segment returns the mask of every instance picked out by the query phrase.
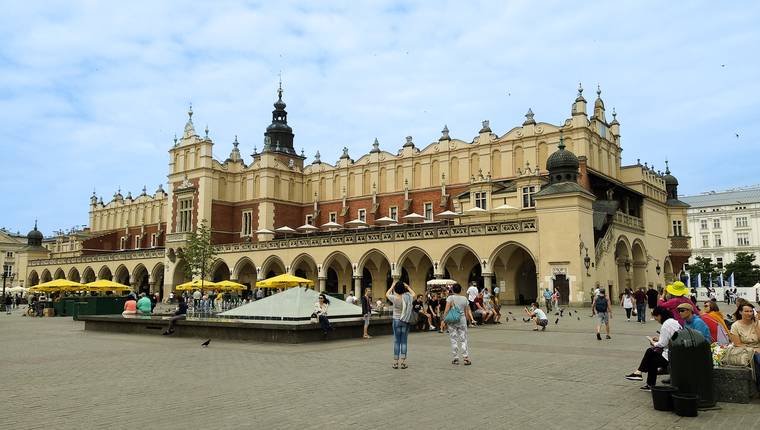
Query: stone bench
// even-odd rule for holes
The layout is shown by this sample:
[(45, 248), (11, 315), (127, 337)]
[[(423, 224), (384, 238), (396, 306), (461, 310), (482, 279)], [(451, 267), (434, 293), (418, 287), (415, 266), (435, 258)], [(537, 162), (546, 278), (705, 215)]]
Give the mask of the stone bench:
[(740, 367), (727, 366), (723, 367), (714, 367), (713, 372), (713, 381), (715, 398), (718, 402), (741, 403), (750, 403), (753, 397), (758, 395), (756, 385), (750, 368), (746, 367)]

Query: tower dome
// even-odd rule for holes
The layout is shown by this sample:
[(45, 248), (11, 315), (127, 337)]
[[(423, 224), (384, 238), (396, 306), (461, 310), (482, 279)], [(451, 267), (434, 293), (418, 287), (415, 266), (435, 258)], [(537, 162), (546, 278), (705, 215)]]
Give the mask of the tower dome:
[(565, 148), (561, 129), (560, 131), (560, 141), (558, 146), (558, 150), (551, 154), (547, 160), (546, 164), (546, 168), (549, 172), (550, 184), (561, 182), (576, 182), (577, 180), (579, 165), (579, 161), (576, 155)]
[(27, 235), (27, 244), (30, 246), (42, 246), (43, 235), (37, 228), (37, 222), (35, 221), (34, 229), (30, 231)]

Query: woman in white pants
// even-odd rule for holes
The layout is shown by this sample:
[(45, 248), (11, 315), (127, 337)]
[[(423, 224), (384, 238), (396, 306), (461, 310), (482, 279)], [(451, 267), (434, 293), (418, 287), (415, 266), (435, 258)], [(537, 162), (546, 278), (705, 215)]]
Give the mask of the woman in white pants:
[(464, 365), (471, 365), (468, 346), (467, 331), (467, 321), (474, 322), (467, 298), (461, 295), (462, 289), (459, 284), (452, 285), (452, 292), (446, 300), (446, 307), (443, 313), (445, 319), (447, 314), (454, 308), (458, 309), (461, 316), (458, 322), (447, 322), (447, 330), (449, 334), (452, 350), (453, 359), (452, 364), (459, 365), (459, 356), (461, 355)]

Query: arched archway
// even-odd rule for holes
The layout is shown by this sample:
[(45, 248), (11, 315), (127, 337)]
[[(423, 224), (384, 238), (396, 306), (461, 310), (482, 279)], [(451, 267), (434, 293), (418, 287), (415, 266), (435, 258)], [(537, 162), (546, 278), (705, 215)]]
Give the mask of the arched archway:
[(55, 280), (64, 279), (65, 279), (65, 275), (64, 271), (60, 268), (57, 268), (53, 277)]
[(81, 282), (86, 284), (87, 283), (93, 282), (96, 280), (96, 276), (92, 267), (88, 266), (84, 270), (83, 269)]
[(103, 266), (98, 272), (98, 279), (101, 280), (113, 280), (113, 276), (111, 270), (108, 266)]
[(239, 283), (247, 285), (250, 288), (255, 286), (257, 275), (256, 267), (250, 258), (246, 257), (242, 257), (234, 266), (233, 271), (234, 278)]
[[(524, 305), (537, 300), (538, 294), (538, 289), (535, 259), (525, 247), (515, 242), (507, 242), (496, 249), (490, 258), (490, 265), (494, 278), (491, 285), (500, 288), (500, 297), (504, 303)], [(562, 296), (569, 297), (569, 291)]]
[(474, 282), (480, 290), (484, 285), (483, 278), (481, 272), (482, 268), (480, 260), (477, 254), (469, 247), (462, 245), (456, 245), (445, 252), (441, 260), (441, 264), (451, 277), (466, 289), (469, 284)]
[(80, 274), (77, 268), (73, 267), (69, 270), (67, 277), (65, 278), (70, 281), (76, 282), (80, 282), (81, 278)]
[(32, 270), (29, 274), (27, 280), (26, 287), (29, 287), (37, 285), (40, 283), (40, 278), (36, 270)]
[(172, 290), (178, 285), (182, 284), (191, 280), (186, 274), (185, 269), (187, 265), (185, 261), (181, 258), (177, 260), (174, 266), (174, 271), (172, 275)]
[(329, 293), (337, 293), (346, 294), (353, 289), (352, 280), (353, 269), (350, 259), (343, 252), (337, 251), (329, 255), (325, 260), (322, 266), (326, 276), (325, 291)]
[(114, 273), (114, 276), (112, 280), (116, 282), (124, 285), (131, 286), (130, 279), (130, 275), (128, 269), (124, 265), (120, 265)]
[(290, 266), (290, 271), (293, 275), (313, 281), (318, 286), (318, 267), (313, 257), (308, 254), (304, 253), (297, 256), (292, 262)]
[(408, 283), (416, 292), (421, 293), (425, 291), (426, 287), (426, 282), (434, 276), (434, 268), (432, 259), (428, 253), (422, 249), (417, 247), (413, 247), (408, 249), (401, 254), (396, 266), (396, 274), (399, 275), (401, 280), (407, 281), (408, 277)]
[(228, 266), (225, 261), (221, 259), (217, 259), (213, 266), (211, 270), (211, 276), (210, 278), (212, 282), (218, 282), (226, 280), (230, 280), (231, 273)]
[(262, 265), (261, 273), (264, 279), (266, 279), (283, 274), (286, 272), (284, 264), (280, 257), (275, 255), (271, 255), (266, 259)]
[(632, 263), (630, 245), (626, 237), (621, 235), (616, 243), (614, 258), (617, 268), (617, 285), (608, 285), (609, 291), (608, 291), (610, 300), (614, 303), (619, 303), (621, 294), (625, 288), (631, 288), (631, 283), (630, 272)]
[(52, 278), (50, 271), (48, 269), (44, 269), (41, 275), (40, 274), (40, 279), (41, 283), (49, 282), (53, 279)]
[(361, 291), (356, 292), (361, 295), (366, 288), (371, 288), (373, 297), (382, 297), (385, 292), (390, 286), (392, 282), (391, 265), (389, 260), (386, 255), (377, 249), (373, 249), (364, 254), (359, 261), (357, 268), (357, 272), (362, 274), (361, 283)]
[(153, 268), (150, 273), (151, 285), (151, 293), (158, 293), (161, 300), (163, 301), (164, 297), (164, 277), (165, 267), (163, 263), (157, 263)]
[(138, 264), (134, 269), (131, 277), (132, 285), (135, 291), (139, 293), (145, 293), (147, 294), (151, 292), (150, 283), (150, 278), (149, 273), (146, 267), (142, 264)]
[(663, 269), (662, 267), (665, 283), (667, 284), (671, 283), (675, 281), (675, 275), (670, 257), (669, 256), (664, 259), (663, 265)]
[(642, 242), (638, 239), (634, 241), (632, 248), (632, 265), (633, 279), (631, 288), (634, 290), (647, 287), (646, 282), (647, 255), (645, 248)]

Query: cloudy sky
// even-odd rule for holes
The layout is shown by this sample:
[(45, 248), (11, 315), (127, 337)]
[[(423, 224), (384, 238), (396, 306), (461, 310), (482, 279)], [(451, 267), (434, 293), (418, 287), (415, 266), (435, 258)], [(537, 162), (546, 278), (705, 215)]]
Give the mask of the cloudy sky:
[(640, 159), (663, 169), (667, 157), (684, 195), (760, 183), (756, 172), (760, 134), (760, 28), (760, 2), (722, 2), (575, 2), (495, 1), (308, 2), (48, 1), (44, 2), (4, 2), (0, 19), (0, 139), (3, 157), (0, 172), (0, 227), (27, 232), (37, 218), (44, 233), (87, 223), (88, 200), (93, 190), (107, 202), (117, 189), (137, 195), (145, 184), (150, 193), (166, 180), (168, 155), (173, 136), (182, 132), (190, 102), (199, 133), (207, 123), (217, 159), (227, 158), (236, 134), (245, 155), (262, 146), (264, 129), (269, 124), (280, 70), (297, 152), (303, 148), (310, 159), (318, 149), (324, 161), (335, 162), (346, 145), (354, 158), (368, 151), (376, 136), (384, 149), (395, 152), (411, 134), (419, 147), (438, 138), (445, 123), (454, 137), (470, 142), (486, 118), (498, 135), (522, 123), (528, 107), (536, 113), (536, 120), (559, 124), (568, 116), (580, 81), (591, 101), (598, 83), (608, 111), (615, 107), (621, 126), (624, 165)]

